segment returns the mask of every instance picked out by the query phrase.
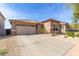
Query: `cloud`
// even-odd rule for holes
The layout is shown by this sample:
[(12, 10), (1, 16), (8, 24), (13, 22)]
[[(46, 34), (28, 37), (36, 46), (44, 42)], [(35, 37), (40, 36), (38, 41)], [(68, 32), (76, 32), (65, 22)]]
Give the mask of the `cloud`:
[(9, 7), (8, 8), (7, 4), (0, 4), (0, 11), (4, 16), (6, 18), (5, 23), (5, 28), (11, 28), (11, 26), (9, 20), (11, 18), (13, 18), (19, 15), (18, 13), (13, 10)]
[(0, 4), (0, 10), (6, 18), (11, 18), (13, 15), (13, 17), (18, 15), (18, 13), (13, 10), (9, 7), (8, 8), (7, 4)]
[(62, 20), (60, 21), (71, 23), (72, 19), (72, 13), (71, 9), (65, 8), (67, 9), (63, 9), (62, 12), (61, 11), (58, 15), (59, 20)]
[[(6, 19), (6, 21), (5, 21), (5, 28), (10, 28), (11, 26), (8, 20), (7, 20), (16, 18), (15, 19), (22, 19), (23, 18), (23, 19), (33, 19), (33, 20), (37, 20), (38, 19), (38, 20), (43, 20), (46, 19), (50, 17), (50, 18), (55, 18), (61, 21), (65, 21), (65, 22), (68, 22), (71, 17), (71, 12), (68, 10), (68, 8), (64, 7), (64, 5), (62, 4), (57, 5), (57, 4), (55, 5), (55, 4), (52, 5), (50, 6), (50, 5), (48, 5), (46, 6), (45, 4), (44, 6), (41, 5), (41, 6), (39, 6), (39, 9), (38, 6), (36, 4), (34, 8), (33, 5), (32, 6), (28, 6), (28, 5), (22, 5), (23, 8), (20, 8), (18, 7), (19, 5), (16, 5), (17, 7), (16, 8), (12, 8), (12, 5), (9, 4), (4, 4), (2, 3), (2, 4), (0, 3), (0, 10)], [(66, 8), (65, 10), (64, 8)], [(36, 9), (38, 9), (36, 10)], [(27, 7), (26, 6), (27, 6)], [(45, 7), (44, 6), (45, 6)], [(19, 8), (19, 9), (18, 9)], [(24, 8), (24, 9), (23, 9)], [(68, 21), (67, 20), (68, 20)]]

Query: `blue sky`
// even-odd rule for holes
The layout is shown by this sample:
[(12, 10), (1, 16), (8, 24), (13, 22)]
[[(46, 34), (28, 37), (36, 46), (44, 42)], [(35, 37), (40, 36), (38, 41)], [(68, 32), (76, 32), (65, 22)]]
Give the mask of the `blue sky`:
[(11, 19), (24, 19), (28, 20), (29, 18), (29, 20), (40, 21), (46, 20), (50, 18), (52, 18), (63, 22), (70, 23), (71, 23), (72, 16), (72, 12), (70, 8), (69, 8), (67, 4), (57, 3), (16, 3), (12, 4), (14, 3), (10, 4), (11, 3), (7, 4), (9, 3), (5, 4), (0, 4), (0, 10), (3, 14), (6, 19), (5, 24), (5, 28), (10, 28), (11, 26), (8, 20)]

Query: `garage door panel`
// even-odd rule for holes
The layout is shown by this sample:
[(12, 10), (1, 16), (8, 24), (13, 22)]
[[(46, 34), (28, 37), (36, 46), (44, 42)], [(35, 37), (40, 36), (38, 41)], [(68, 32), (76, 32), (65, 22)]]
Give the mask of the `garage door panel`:
[(36, 31), (35, 27), (27, 26), (17, 26), (17, 34), (22, 35), (31, 34), (35, 34), (36, 32)]

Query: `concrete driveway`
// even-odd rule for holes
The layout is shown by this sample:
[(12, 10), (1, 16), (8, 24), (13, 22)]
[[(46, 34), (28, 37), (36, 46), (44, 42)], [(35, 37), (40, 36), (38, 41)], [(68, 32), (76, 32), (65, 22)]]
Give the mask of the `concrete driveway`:
[(46, 34), (43, 35), (43, 34), (39, 35), (21, 35), (17, 36), (16, 35), (17, 39), (19, 45), (14, 48), (16, 48), (17, 47), (21, 49), (21, 55), (32, 56), (60, 56), (64, 55), (75, 45), (76, 41), (65, 38), (63, 38), (65, 37), (61, 35), (57, 36), (44, 35)]

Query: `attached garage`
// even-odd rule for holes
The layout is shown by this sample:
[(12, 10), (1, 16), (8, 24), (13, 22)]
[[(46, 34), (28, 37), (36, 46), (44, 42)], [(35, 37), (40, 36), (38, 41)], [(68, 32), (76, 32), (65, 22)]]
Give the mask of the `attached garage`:
[(32, 21), (28, 20), (10, 20), (11, 26), (12, 24), (11, 33), (13, 35), (25, 35), (36, 34), (36, 29), (37, 31), (36, 26), (37, 22)]
[(36, 27), (28, 26), (18, 26), (16, 27), (17, 31), (16, 31), (18, 35), (24, 35), (31, 34), (35, 34), (36, 32)]

